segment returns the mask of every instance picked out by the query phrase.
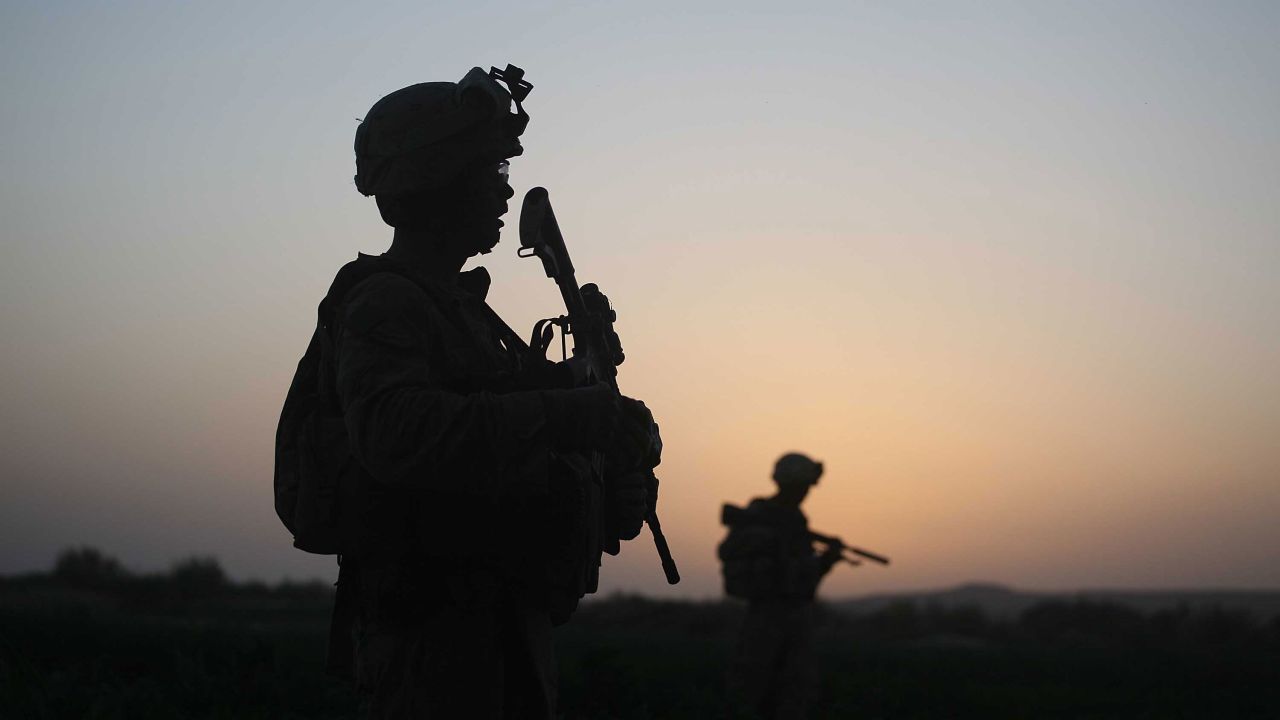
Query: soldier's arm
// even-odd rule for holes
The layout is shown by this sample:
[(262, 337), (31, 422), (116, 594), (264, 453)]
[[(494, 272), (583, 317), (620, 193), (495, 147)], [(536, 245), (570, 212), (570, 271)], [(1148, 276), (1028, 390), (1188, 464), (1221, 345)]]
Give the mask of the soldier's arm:
[(546, 413), (540, 392), (458, 394), (444, 389), (437, 369), (428, 362), (440, 338), (434, 325), (426, 294), (412, 282), (392, 274), (374, 275), (352, 291), (344, 304), (336, 351), (336, 372), (338, 393), (354, 454), (378, 482), (391, 486), (497, 497), (533, 494), (544, 490), (547, 447), (544, 436)]
[(819, 572), (819, 578), (825, 577), (842, 558), (842, 551), (840, 547), (836, 546), (828, 546), (821, 552), (816, 554), (816, 558)]

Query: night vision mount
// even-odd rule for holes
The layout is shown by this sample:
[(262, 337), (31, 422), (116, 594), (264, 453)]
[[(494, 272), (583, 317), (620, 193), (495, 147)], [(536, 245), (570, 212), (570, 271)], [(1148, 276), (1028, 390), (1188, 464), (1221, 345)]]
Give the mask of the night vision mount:
[(491, 66), (488, 76), (496, 81), (500, 81), (504, 83), (518, 107), (533, 89), (533, 85), (524, 79), (524, 70), (509, 63), (503, 71)]

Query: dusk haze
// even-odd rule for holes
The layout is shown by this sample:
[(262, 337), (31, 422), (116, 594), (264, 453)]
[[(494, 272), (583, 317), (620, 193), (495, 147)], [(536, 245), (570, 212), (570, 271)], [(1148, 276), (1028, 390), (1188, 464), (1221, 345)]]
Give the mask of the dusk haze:
[(684, 581), (667, 585), (647, 531), (603, 563), (601, 594), (720, 599), (720, 506), (773, 493), (770, 470), (783, 452), (804, 452), (826, 468), (804, 504), (812, 528), (892, 557), (891, 566), (838, 567), (820, 588), (824, 600), (989, 581), (1028, 591), (1280, 589), (1280, 4), (1259, 2), (715, 3), (457, 4), (37, 2), (15, 1), (0, 8), (0, 210), (7, 253), (0, 267), (0, 421), (0, 576), (48, 570), (63, 548), (91, 545), (143, 573), (191, 556), (214, 556), (234, 580), (335, 579), (335, 558), (299, 552), (273, 510), (273, 442), (283, 400), (334, 272), (358, 253), (383, 253), (392, 233), (354, 186), (354, 130), (378, 97), (416, 82), (461, 79), (471, 67), (519, 65), (536, 89), (523, 104), (532, 117), (509, 171), (515, 194), (499, 246), (469, 262), (494, 276), (489, 302), (520, 334), (565, 308), (537, 260), (517, 258), (520, 198), (533, 186), (547, 187), (581, 282), (596, 282), (611, 298), (625, 355), (618, 384), (651, 408), (662, 430), (661, 520)]

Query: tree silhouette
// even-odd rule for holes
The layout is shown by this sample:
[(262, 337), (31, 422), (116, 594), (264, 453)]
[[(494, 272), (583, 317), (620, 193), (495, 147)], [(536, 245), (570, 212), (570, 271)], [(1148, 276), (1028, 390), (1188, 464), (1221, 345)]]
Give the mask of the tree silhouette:
[(105, 555), (95, 548), (83, 546), (76, 548), (70, 548), (61, 552), (56, 561), (53, 573), (54, 578), (65, 585), (89, 589), (103, 589), (115, 587), (128, 578), (129, 574), (116, 559)]
[(228, 588), (230, 584), (228, 578), (215, 557), (192, 557), (174, 565), (170, 573), (170, 581), (179, 594), (185, 597), (196, 597), (218, 593)]

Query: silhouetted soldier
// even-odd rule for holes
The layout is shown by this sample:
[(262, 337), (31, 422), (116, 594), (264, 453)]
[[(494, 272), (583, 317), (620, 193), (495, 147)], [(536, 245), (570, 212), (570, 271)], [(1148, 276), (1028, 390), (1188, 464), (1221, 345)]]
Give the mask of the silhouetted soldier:
[(753, 499), (745, 510), (736, 509), (729, 534), (718, 548), (727, 594), (748, 600), (749, 606), (728, 678), (729, 702), (733, 718), (805, 718), (816, 680), (811, 649), (814, 599), (819, 582), (841, 558), (841, 549), (833, 545), (816, 554), (801, 503), (823, 472), (823, 465), (799, 453), (787, 453), (776, 462), (773, 478), (779, 489), (773, 497)]
[[(320, 308), (318, 327), (286, 401), (277, 438), (277, 509), (302, 549), (339, 555), (341, 569), (330, 642), (330, 669), (354, 676), (371, 717), (548, 718), (554, 714), (555, 682), (550, 628), (567, 619), (582, 595), (595, 590), (601, 549), (638, 534), (646, 507), (645, 472), (633, 472), (657, 439), (647, 409), (601, 384), (579, 389), (573, 362), (553, 364), (530, 349), (484, 302), (490, 278), (483, 268), (460, 272), (467, 259), (495, 247), (512, 192), (507, 180), (508, 159), (523, 153), (519, 139), (529, 119), (521, 103), (531, 88), (520, 69), (508, 65), (505, 71), (473, 69), (459, 82), (418, 83), (385, 96), (372, 107), (356, 132), (356, 189), (375, 198), (383, 220), (395, 229), (390, 249), (379, 257), (363, 256), (341, 268)], [(596, 470), (586, 454), (603, 451), (610, 474), (605, 508), (590, 507)]]

